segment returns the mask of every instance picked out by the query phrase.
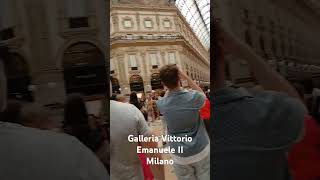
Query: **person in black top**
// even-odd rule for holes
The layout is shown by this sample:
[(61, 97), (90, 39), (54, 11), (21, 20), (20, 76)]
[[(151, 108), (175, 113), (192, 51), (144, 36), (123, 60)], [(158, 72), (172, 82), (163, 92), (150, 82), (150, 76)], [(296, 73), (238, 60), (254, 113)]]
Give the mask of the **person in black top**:
[[(107, 139), (104, 127), (96, 126), (91, 126), (94, 122), (94, 118), (88, 114), (83, 98), (77, 94), (73, 94), (68, 97), (65, 105), (64, 116), (64, 132), (73, 136), (74, 136), (90, 149), (97, 154), (101, 154), (101, 148), (105, 149), (105, 144), (107, 143)], [(105, 166), (109, 172), (109, 164), (108, 160), (99, 158)]]
[(136, 92), (132, 92), (130, 95), (130, 101), (129, 99), (130, 104), (132, 104), (136, 106), (140, 111), (142, 107), (140, 102), (137, 96), (137, 93)]
[(140, 110), (144, 116), (146, 121), (148, 121), (148, 113), (144, 108), (144, 106), (139, 100), (136, 92), (132, 92), (130, 95), (130, 98), (129, 103), (132, 104)]

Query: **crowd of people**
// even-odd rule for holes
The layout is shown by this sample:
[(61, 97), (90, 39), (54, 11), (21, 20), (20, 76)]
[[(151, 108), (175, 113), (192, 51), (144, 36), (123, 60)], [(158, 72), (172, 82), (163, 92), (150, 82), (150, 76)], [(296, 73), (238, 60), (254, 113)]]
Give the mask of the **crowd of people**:
[[(205, 180), (210, 178), (210, 143), (208, 134), (203, 121), (205, 119), (209, 122), (210, 117), (209, 88), (205, 91), (201, 88), (188, 76), (175, 65), (164, 65), (160, 70), (160, 78), (165, 88), (164, 90), (153, 91), (146, 95), (142, 93), (139, 99), (136, 92), (132, 92), (128, 100), (121, 95), (111, 94), (110, 110), (111, 164), (111, 178), (123, 180), (130, 178), (135, 179), (144, 179), (148, 180), (153, 178), (160, 179), (165, 179), (164, 168), (163, 164), (146, 164), (146, 158), (157, 157), (161, 159), (164, 157), (160, 154), (141, 154), (135, 155), (118, 152), (121, 149), (135, 152), (138, 146), (158, 148), (159, 144), (154, 142), (133, 143), (127, 142), (127, 136), (132, 135), (138, 136), (141, 135), (149, 137), (154, 135), (159, 136), (154, 133), (149, 124), (160, 119), (162, 123), (162, 135), (169, 135), (177, 137), (182, 137), (187, 136), (192, 138), (192, 142), (163, 142), (163, 145), (167, 145), (176, 149), (182, 146), (185, 150), (183, 154), (171, 153), (170, 156), (174, 162), (173, 166), (175, 171), (175, 174), (179, 180), (190, 179), (194, 179)], [(188, 88), (181, 87), (181, 80), (187, 81), (189, 86)], [(125, 170), (131, 170), (125, 173), (121, 173)]]
[(160, 115), (161, 115), (156, 105), (156, 101), (160, 98), (164, 96), (165, 92), (165, 91), (160, 89), (156, 91), (153, 90), (150, 92), (146, 94), (144, 92), (140, 93), (141, 97), (139, 98), (137, 92), (131, 92), (129, 96), (127, 96), (120, 94), (112, 94), (111, 99), (120, 102), (133, 104), (136, 107), (142, 112), (147, 122), (153, 122), (156, 120), (160, 120)]
[(81, 179), (88, 180), (104, 180), (109, 179), (109, 148), (108, 137), (109, 133), (105, 120), (88, 114), (84, 101), (80, 95), (70, 95), (67, 99), (64, 106), (64, 115), (62, 123), (51, 118), (50, 110), (36, 103), (25, 103), (7, 99), (7, 81), (4, 67), (8, 52), (8, 48), (1, 48), (0, 69), (0, 139), (1, 143), (0, 148), (0, 178), (13, 180), (17, 179), (50, 180), (62, 179), (77, 180)]

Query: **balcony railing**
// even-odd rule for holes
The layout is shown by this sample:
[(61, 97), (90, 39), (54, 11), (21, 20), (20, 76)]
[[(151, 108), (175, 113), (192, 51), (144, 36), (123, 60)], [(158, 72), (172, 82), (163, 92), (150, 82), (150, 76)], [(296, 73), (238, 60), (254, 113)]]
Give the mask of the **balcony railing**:
[(180, 39), (184, 38), (180, 35), (174, 35), (170, 36), (164, 35), (152, 35), (154, 36), (146, 35), (129, 35), (131, 36), (126, 35), (122, 35), (120, 36), (116, 36), (112, 38), (111, 37), (111, 41), (124, 40), (173, 40)]

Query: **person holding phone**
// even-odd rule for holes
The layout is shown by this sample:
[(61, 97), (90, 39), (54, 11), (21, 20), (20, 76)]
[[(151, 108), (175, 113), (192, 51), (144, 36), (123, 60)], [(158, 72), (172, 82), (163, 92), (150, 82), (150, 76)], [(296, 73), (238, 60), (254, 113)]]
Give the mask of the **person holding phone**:
[[(231, 33), (222, 28), (218, 22), (214, 20), (215, 32), (215, 50), (217, 55), (213, 62), (215, 67), (213, 82), (214, 106), (214, 119), (211, 124), (213, 135), (212, 142), (212, 155), (214, 158), (211, 165), (212, 170), (211, 179), (228, 180), (240, 179), (271, 180), (289, 180), (290, 176), (287, 159), (287, 154), (290, 147), (299, 140), (303, 133), (303, 120), (307, 111), (298, 94), (294, 87), (284, 78), (269, 66), (265, 60), (261, 57), (250, 47)], [(233, 55), (229, 59), (235, 61), (241, 59), (247, 61), (255, 77), (263, 88), (263, 90), (254, 90), (226, 86), (224, 70), (225, 62), (224, 55)]]
[[(167, 125), (167, 134), (174, 137), (190, 137), (192, 141), (182, 142), (177, 142), (173, 141), (167, 142), (168, 146), (175, 148), (176, 152), (170, 154), (174, 162), (173, 166), (175, 170), (176, 175), (179, 180), (206, 180), (210, 178), (210, 141), (203, 122), (200, 116), (200, 109), (205, 105), (206, 96), (200, 87), (180, 69), (175, 65), (164, 65), (160, 70), (160, 78), (162, 82), (168, 90), (165, 96), (157, 101), (157, 106), (160, 112), (163, 116), (163, 118)], [(192, 89), (193, 90), (186, 90), (181, 88), (181, 80), (186, 80)], [(184, 153), (178, 153), (177, 149), (181, 147), (184, 149)]]

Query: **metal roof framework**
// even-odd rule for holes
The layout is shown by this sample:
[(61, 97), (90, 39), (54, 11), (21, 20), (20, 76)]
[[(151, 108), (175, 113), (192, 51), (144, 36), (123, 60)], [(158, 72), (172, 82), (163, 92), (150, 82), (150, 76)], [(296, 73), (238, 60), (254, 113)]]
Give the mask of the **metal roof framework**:
[(189, 24), (193, 31), (204, 47), (208, 50), (210, 47), (210, 0), (176, 0), (176, 5), (179, 10)]

